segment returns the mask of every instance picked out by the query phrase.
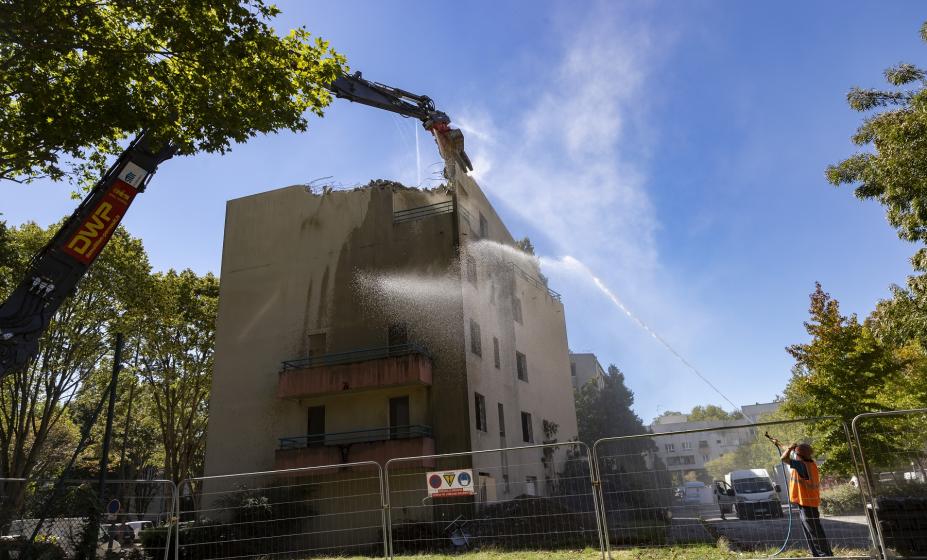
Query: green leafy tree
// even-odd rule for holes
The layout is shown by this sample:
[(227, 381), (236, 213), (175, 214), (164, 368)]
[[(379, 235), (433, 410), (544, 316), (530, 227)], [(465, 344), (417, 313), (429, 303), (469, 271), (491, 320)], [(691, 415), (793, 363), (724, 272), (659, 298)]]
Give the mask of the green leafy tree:
[(139, 330), (140, 377), (153, 399), (153, 409), (162, 441), (165, 476), (176, 482), (201, 473), (204, 460), (206, 427), (213, 366), (216, 314), (218, 306), (219, 280), (211, 274), (200, 276), (189, 270), (178, 272), (172, 270), (154, 276), (148, 314)]
[(701, 421), (729, 421), (743, 419), (743, 414), (739, 412), (728, 412), (719, 406), (710, 404), (705, 406), (699, 405), (695, 406), (688, 415), (688, 421), (692, 422)]
[(614, 365), (610, 365), (606, 374), (602, 379), (603, 386), (600, 390), (593, 380), (577, 390), (575, 396), (579, 435), (580, 440), (591, 446), (596, 440), (606, 437), (643, 434), (647, 431), (641, 420), (632, 409), (634, 398), (633, 392), (626, 386), (624, 374)]
[(68, 175), (80, 179), (97, 178), (109, 155), (118, 153), (125, 137), (144, 129), (179, 146), (180, 154), (227, 151), (233, 142), (243, 142), (256, 134), (284, 129), (301, 131), (307, 128), (306, 112), (320, 115), (332, 98), (326, 86), (344, 70), (344, 58), (321, 39), (313, 39), (304, 27), (280, 37), (269, 23), (280, 11), (262, 0), (163, 1), (71, 0), (0, 0), (0, 179), (24, 182), (46, 176), (56, 180)]
[[(852, 138), (853, 142), (864, 150), (838, 163), (827, 168), (826, 176), (833, 185), (855, 185), (855, 195), (862, 199), (874, 199), (886, 207), (889, 223), (896, 228), (901, 238), (913, 242), (927, 242), (927, 92), (925, 88), (925, 71), (911, 64), (900, 64), (886, 70), (884, 74), (888, 83), (896, 89), (874, 89), (854, 87), (846, 96), (851, 109), (868, 114)], [(922, 248), (913, 259), (917, 269), (924, 270), (927, 263), (927, 252)], [(927, 40), (927, 23), (920, 30), (922, 39)]]
[[(138, 288), (145, 285), (149, 272), (148, 260), (141, 243), (120, 228), (72, 296), (66, 299), (41, 339), (37, 357), (23, 370), (15, 371), (0, 381), (0, 477), (23, 478), (53, 476), (62, 463), (60, 455), (65, 448), (68, 457), (77, 438), (68, 413), (70, 404), (80, 393), (84, 384), (101, 365), (111, 349), (112, 334), (126, 309), (139, 307), (142, 301)], [(10, 289), (25, 272), (32, 256), (51, 236), (60, 224), (45, 229), (31, 222), (10, 230), (0, 253), (11, 256), (11, 266), (3, 271), (8, 278), (0, 284)], [(3, 504), (16, 506), (23, 495), (13, 495)], [(0, 299), (8, 294), (0, 292)]]
[(886, 384), (899, 377), (904, 372), (904, 364), (890, 347), (880, 341), (869, 326), (858, 321), (856, 315), (846, 316), (841, 314), (838, 302), (817, 285), (810, 298), (810, 320), (805, 322), (805, 329), (811, 337), (810, 342), (790, 346), (787, 350), (796, 362), (792, 376), (785, 390), (782, 412), (791, 418), (805, 418), (822, 416), (838, 416), (839, 420), (823, 420), (812, 423), (809, 428), (818, 444), (828, 454), (833, 472), (842, 474), (849, 473), (852, 467), (850, 453), (841, 421), (848, 422), (858, 414), (891, 407), (884, 401)]

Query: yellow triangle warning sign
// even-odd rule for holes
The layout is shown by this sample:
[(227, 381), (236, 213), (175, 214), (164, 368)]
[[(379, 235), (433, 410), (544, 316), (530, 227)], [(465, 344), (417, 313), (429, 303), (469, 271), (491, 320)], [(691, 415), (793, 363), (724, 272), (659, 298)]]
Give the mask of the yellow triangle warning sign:
[(456, 473), (447, 473), (443, 474), (443, 479), (447, 482), (448, 486), (453, 486), (453, 483), (456, 477)]

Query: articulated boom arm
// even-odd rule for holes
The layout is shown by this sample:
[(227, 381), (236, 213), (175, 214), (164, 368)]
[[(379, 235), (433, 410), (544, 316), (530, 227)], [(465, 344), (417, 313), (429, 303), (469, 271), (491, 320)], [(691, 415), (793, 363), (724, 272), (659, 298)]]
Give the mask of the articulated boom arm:
[(464, 149), (463, 133), (458, 129), (451, 129), (449, 125), (451, 121), (446, 113), (436, 110), (434, 103), (429, 97), (415, 94), (396, 88), (364, 79), (359, 71), (352, 75), (342, 75), (328, 87), (337, 97), (396, 113), (408, 117), (418, 118), (422, 122), (424, 128), (433, 134), (443, 158), (447, 161), (454, 159), (465, 172), (472, 170), (472, 165)]
[[(33, 259), (27, 276), (0, 305), (0, 379), (16, 370), (25, 368), (37, 352), (39, 340), (64, 299), (70, 295), (95, 259), (105, 247), (136, 194), (143, 190), (159, 165), (174, 155), (176, 148), (169, 144), (155, 151), (147, 134), (141, 133), (97, 184), (51, 240)], [(448, 162), (454, 161), (466, 172), (473, 168), (463, 148), (463, 136), (460, 130), (449, 128), (450, 120), (446, 114), (436, 110), (430, 98), (366, 80), (359, 73), (342, 76), (329, 86), (335, 96), (421, 120), (424, 127), (434, 135), (442, 156)]]
[(142, 132), (95, 186), (55, 235), (33, 259), (26, 277), (0, 305), (0, 379), (14, 370), (26, 367), (37, 351), (39, 339), (64, 299), (71, 294), (92, 263), (104, 248), (137, 193), (143, 191), (159, 164), (173, 156), (175, 149), (169, 145), (156, 151), (151, 150), (148, 137)]

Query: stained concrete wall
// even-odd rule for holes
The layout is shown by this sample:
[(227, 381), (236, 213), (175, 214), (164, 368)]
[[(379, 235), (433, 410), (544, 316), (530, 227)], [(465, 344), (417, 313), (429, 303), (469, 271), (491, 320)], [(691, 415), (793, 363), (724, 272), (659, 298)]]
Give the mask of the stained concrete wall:
[[(411, 190), (382, 185), (354, 191), (316, 195), (297, 185), (227, 202), (227, 208), (216, 344), (216, 363), (211, 397), (205, 473), (209, 475), (272, 468), (277, 440), (282, 437), (305, 435), (308, 403), (275, 398), (281, 361), (307, 356), (310, 336), (325, 332), (325, 352), (340, 352), (386, 345), (389, 323), (415, 320), (398, 309), (379, 306), (358, 294), (357, 273), (383, 274), (398, 271), (419, 276), (444, 278), (456, 271), (456, 227), (451, 213), (405, 224), (393, 225), (393, 209), (415, 207), (451, 199), (447, 192)], [(442, 310), (451, 319), (442, 321), (440, 329), (410, 329), (412, 336), (434, 350), (431, 408), (446, 412), (430, 421), (441, 451), (468, 449), (465, 370), (462, 349), (448, 346), (448, 341), (463, 339), (460, 296), (451, 291)], [(346, 429), (374, 428), (389, 425), (377, 416), (375, 425), (365, 425), (365, 412), (358, 412), (358, 422)], [(358, 393), (357, 411), (368, 411), (363, 393)], [(419, 403), (409, 411), (414, 416), (427, 413)]]

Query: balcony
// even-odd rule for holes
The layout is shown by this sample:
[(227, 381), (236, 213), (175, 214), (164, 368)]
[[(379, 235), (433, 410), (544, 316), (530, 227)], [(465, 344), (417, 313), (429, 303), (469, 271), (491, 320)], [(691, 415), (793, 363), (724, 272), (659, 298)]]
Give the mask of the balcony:
[(389, 459), (396, 457), (430, 455), (435, 453), (435, 445), (430, 426), (411, 425), (403, 426), (321, 434), (305, 436), (280, 438), (278, 448), (275, 454), (275, 469), (286, 469), (365, 461), (374, 461), (383, 464)]
[(427, 352), (419, 346), (412, 343), (315, 356), (283, 362), (278, 379), (277, 398), (294, 399), (407, 385), (432, 385), (432, 364)]

